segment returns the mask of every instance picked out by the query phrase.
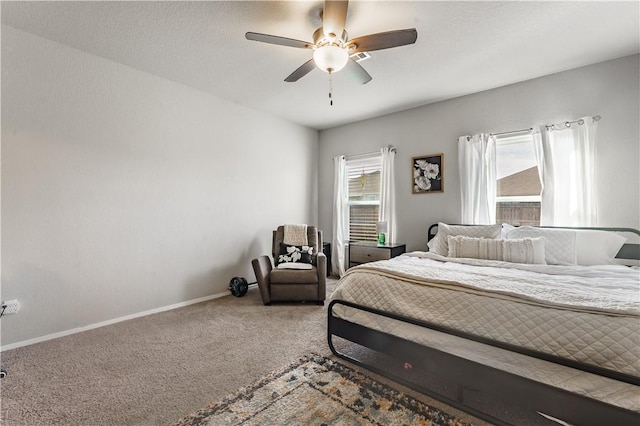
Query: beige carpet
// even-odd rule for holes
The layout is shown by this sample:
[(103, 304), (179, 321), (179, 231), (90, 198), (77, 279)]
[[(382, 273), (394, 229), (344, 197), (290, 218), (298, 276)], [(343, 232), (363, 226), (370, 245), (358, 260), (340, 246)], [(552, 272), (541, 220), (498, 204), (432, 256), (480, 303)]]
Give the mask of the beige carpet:
[[(169, 425), (196, 410), (311, 352), (331, 357), (326, 341), (326, 306), (298, 304), (277, 304), (267, 307), (263, 306), (257, 288), (252, 287), (246, 296), (239, 298), (230, 296), (4, 352), (1, 361), (10, 374), (0, 381), (1, 417), (2, 425)], [(335, 284), (335, 280), (330, 280), (328, 292)]]

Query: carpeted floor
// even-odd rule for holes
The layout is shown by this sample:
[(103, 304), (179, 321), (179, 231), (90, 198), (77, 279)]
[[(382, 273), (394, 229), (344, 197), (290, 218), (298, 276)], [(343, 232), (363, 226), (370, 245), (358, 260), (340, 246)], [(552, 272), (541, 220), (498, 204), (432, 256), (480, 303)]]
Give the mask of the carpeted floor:
[[(277, 304), (267, 307), (263, 306), (257, 288), (252, 287), (246, 296), (239, 298), (229, 296), (198, 304), (120, 323), (57, 339), (3, 352), (1, 362), (10, 374), (0, 381), (1, 419), (3, 425), (168, 425), (201, 408), (232, 393), (265, 375), (311, 352), (331, 357), (326, 341), (326, 307), (312, 304)], [(424, 397), (428, 404), (445, 407)], [(462, 418), (474, 420), (462, 413), (453, 411)], [(336, 280), (330, 280), (328, 292), (335, 284)]]

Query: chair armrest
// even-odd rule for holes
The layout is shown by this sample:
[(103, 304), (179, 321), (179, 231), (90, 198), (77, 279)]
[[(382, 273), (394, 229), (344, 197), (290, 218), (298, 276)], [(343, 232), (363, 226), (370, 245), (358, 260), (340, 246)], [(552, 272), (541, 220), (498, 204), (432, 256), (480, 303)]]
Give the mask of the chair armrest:
[(326, 273), (327, 269), (326, 262), (327, 262), (326, 255), (321, 252), (317, 254), (316, 260), (316, 264), (318, 276), (318, 291), (319, 301), (324, 301), (326, 298)]
[(257, 258), (252, 260), (252, 264), (262, 299), (264, 304), (266, 305), (271, 303), (270, 294), (270, 274), (273, 268), (270, 258), (267, 256), (261, 256)]

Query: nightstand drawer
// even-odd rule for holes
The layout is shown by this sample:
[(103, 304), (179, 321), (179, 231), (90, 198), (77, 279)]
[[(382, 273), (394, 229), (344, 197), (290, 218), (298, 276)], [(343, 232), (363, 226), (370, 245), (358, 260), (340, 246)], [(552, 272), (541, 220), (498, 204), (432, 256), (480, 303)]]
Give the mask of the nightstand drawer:
[(406, 248), (405, 244), (399, 243), (395, 243), (383, 245), (379, 245), (375, 242), (353, 241), (349, 243), (349, 267), (351, 267), (370, 262), (381, 260), (387, 260), (405, 253)]
[(349, 253), (350, 253), (350, 262), (355, 263), (365, 263), (379, 260), (383, 260), (390, 259), (390, 252), (388, 249), (355, 245), (351, 245)]

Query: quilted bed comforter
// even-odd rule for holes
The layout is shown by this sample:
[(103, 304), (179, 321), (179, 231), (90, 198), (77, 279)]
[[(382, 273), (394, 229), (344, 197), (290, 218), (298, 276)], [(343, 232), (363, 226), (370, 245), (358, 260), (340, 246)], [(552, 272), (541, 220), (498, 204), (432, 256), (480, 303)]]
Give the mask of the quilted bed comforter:
[[(503, 262), (463, 259), (452, 259), (425, 252), (413, 252), (390, 260), (374, 262), (349, 269), (330, 298), (348, 301), (399, 315), (442, 325), (470, 333), (635, 376), (640, 377), (640, 270), (621, 266), (588, 267), (510, 264)], [(375, 328), (402, 334), (402, 326), (343, 306), (335, 312), (342, 318)], [(621, 392), (622, 399), (637, 395), (638, 386), (628, 385), (623, 389), (605, 390), (610, 393)], [(552, 381), (560, 377), (545, 360), (538, 364), (541, 370), (550, 368)], [(589, 373), (592, 378), (586, 380), (596, 393), (604, 390)], [(426, 344), (433, 343), (432, 336), (421, 342), (418, 335), (409, 338)], [(479, 352), (481, 344), (476, 347), (460, 351)]]

